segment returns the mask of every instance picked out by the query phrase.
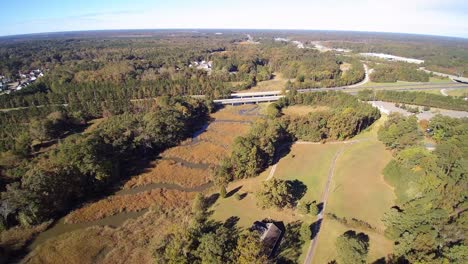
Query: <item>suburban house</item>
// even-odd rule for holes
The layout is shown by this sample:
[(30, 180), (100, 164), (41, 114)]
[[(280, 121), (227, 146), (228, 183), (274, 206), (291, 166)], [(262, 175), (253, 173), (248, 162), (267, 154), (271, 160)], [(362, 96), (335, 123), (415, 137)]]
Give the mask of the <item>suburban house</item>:
[(251, 229), (256, 231), (260, 233), (260, 237), (264, 245), (267, 252), (269, 258), (273, 256), (277, 249), (280, 243), (282, 236), (283, 231), (274, 223), (267, 223), (256, 221)]

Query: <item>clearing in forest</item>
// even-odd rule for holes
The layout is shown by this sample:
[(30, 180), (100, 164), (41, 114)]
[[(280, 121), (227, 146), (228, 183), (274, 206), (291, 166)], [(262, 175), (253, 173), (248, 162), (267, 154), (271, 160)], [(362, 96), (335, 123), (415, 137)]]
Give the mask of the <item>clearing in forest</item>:
[(292, 105), (294, 106), (289, 106), (283, 109), (282, 108), (282, 112), (286, 115), (293, 116), (304, 116), (310, 113), (330, 110), (331, 109), (327, 106), (319, 106), (301, 105)]

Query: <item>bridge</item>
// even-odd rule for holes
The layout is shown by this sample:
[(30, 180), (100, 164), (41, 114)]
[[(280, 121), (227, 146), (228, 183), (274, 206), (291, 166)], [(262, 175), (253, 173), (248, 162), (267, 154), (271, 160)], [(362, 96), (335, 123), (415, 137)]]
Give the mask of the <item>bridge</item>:
[[(336, 91), (341, 91), (356, 94), (360, 90), (364, 88), (375, 90), (411, 91), (418, 91), (439, 89), (467, 89), (468, 92), (468, 84), (455, 82), (453, 83), (448, 83), (444, 84), (438, 83), (405, 84), (399, 85), (389, 85), (361, 87), (341, 87), (319, 88), (300, 89), (296, 91), (300, 93), (311, 92)], [(273, 102), (278, 100), (284, 96), (281, 91), (265, 91), (261, 92), (254, 92), (232, 93), (229, 98), (225, 99), (212, 100), (215, 104), (230, 105), (249, 104), (267, 102)]]

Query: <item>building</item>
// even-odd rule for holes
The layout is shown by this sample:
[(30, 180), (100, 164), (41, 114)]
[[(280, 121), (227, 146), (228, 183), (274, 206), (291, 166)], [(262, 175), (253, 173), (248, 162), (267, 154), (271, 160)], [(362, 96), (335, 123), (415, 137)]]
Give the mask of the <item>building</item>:
[(267, 223), (256, 221), (251, 229), (256, 231), (260, 233), (260, 237), (267, 251), (267, 254), (269, 258), (273, 256), (277, 249), (280, 243), (282, 237), (283, 231), (274, 223)]

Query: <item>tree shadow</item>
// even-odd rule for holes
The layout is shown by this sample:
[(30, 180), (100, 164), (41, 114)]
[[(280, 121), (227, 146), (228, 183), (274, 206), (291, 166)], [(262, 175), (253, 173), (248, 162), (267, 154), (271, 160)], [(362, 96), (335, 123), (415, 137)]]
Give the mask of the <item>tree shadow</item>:
[(242, 185), (238, 187), (237, 187), (234, 189), (230, 191), (226, 194), (226, 198), (230, 197), (232, 196), (240, 190), (243, 186)]
[(249, 194), (246, 192), (239, 195), (239, 200), (242, 200)]
[(320, 214), (323, 210), (324, 206), (323, 202), (319, 202), (321, 203), (317, 204), (317, 214)]
[(291, 139), (287, 139), (283, 141), (280, 146), (277, 147), (276, 150), (273, 160), (272, 165), (278, 163), (280, 159), (281, 159), (289, 154), (291, 150), (291, 146), (293, 145), (293, 140)]
[(287, 182), (289, 187), (289, 191), (292, 196), (293, 200), (293, 203), (296, 204), (305, 194), (307, 190), (307, 186), (302, 182), (296, 179), (297, 180), (288, 180)]
[(223, 225), (225, 227), (229, 229), (231, 229), (235, 228), (237, 224), (240, 219), (240, 218), (236, 216), (232, 216), (227, 219), (226, 220)]
[(320, 230), (322, 222), (322, 219), (320, 219), (318, 220), (312, 224), (311, 224), (310, 228), (311, 232), (311, 239), (315, 239), (315, 238), (318, 234)]
[(385, 257), (381, 257), (383, 258), (378, 259), (371, 263), (374, 264), (386, 264), (386, 260)]
[(220, 195), (219, 193), (214, 193), (216, 194), (213, 194), (205, 198), (205, 200), (204, 200), (206, 208), (208, 208), (214, 205), (218, 199), (219, 199)]

